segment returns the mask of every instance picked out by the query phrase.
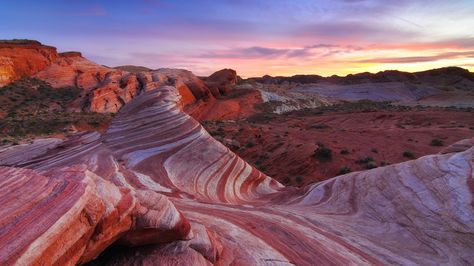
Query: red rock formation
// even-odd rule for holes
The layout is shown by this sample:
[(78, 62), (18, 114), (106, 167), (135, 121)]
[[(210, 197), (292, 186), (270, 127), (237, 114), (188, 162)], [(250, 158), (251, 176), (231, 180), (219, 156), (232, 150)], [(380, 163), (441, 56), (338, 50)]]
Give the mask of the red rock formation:
[(236, 71), (231, 69), (223, 69), (221, 70), (216, 72), (206, 78), (206, 84), (211, 90), (214, 95), (217, 96), (224, 94), (227, 94), (230, 90), (232, 85), (236, 85), (238, 81), (238, 77)]
[[(474, 218), (472, 179), (474, 148), (456, 153), (428, 156), (401, 164), (345, 175), (301, 189), (286, 189), (249, 165), (207, 134), (200, 125), (181, 110), (179, 92), (175, 87), (166, 86), (153, 89), (154, 80), (143, 85), (147, 90), (122, 107), (106, 134), (83, 134), (72, 138), (53, 149), (16, 164), (17, 167), (31, 168), (45, 176), (54, 176), (83, 164), (99, 184), (104, 183), (104, 189), (97, 189), (104, 205), (114, 202), (109, 210), (130, 210), (107, 196), (118, 189), (122, 198), (129, 194), (142, 207), (157, 211), (137, 211), (135, 225), (115, 228), (116, 224), (105, 218), (97, 220), (106, 237), (88, 238), (84, 253), (77, 251), (68, 253), (70, 261), (83, 262), (91, 259), (120, 232), (126, 232), (118, 243), (137, 246), (101, 260), (106, 264), (115, 265), (134, 264), (253, 265), (283, 263), (300, 265), (435, 264), (454, 264), (473, 263), (474, 238)], [(2, 227), (4, 233), (13, 237), (5, 239), (0, 236), (0, 257), (5, 261), (17, 261), (6, 251), (11, 249), (20, 230)], [(63, 255), (74, 240), (55, 247), (53, 241), (47, 241), (41, 246), (50, 246)], [(45, 235), (40, 232), (18, 247), (23, 250)], [(149, 232), (150, 225), (165, 229), (169, 233)], [(11, 200), (4, 205), (7, 212), (18, 209)], [(36, 257), (25, 255), (31, 262), (46, 255), (39, 250)], [(165, 244), (140, 247), (152, 241)], [(14, 194), (4, 192), (5, 199), (14, 199)], [(184, 219), (191, 222), (191, 234), (185, 235), (189, 228)], [(176, 214), (179, 210), (184, 216), (164, 215), (169, 212)], [(42, 212), (47, 221), (50, 212)], [(171, 241), (180, 238), (190, 238), (183, 241)], [(30, 205), (32, 209), (37, 211), (38, 205)], [(56, 231), (51, 225), (44, 228)], [(85, 197), (77, 196), (75, 201)]]
[(128, 246), (123, 252), (99, 258), (105, 265), (177, 265), (265, 265), (272, 264), (325, 265), (438, 264), (458, 265), (474, 263), (474, 219), (473, 186), (474, 148), (465, 143), (456, 147), (456, 153), (438, 154), (395, 165), (341, 176), (300, 189), (286, 188), (251, 166), (209, 135), (200, 124), (183, 111), (183, 106), (212, 97), (212, 93), (202, 81), (187, 71), (165, 69), (135, 74), (96, 65), (74, 53), (60, 56), (51, 66), (35, 75), (57, 86), (77, 86), (83, 88), (89, 100), (89, 106), (98, 112), (119, 111), (107, 132), (77, 134), (62, 142), (50, 141), (10, 148), (0, 152), (0, 162), (11, 167), (0, 167), (0, 264), (5, 265), (74, 265), (91, 261), (112, 244)]
[[(160, 69), (152, 73), (148, 70), (141, 72), (139, 68), (122, 67), (118, 69), (109, 68), (92, 62), (83, 57), (80, 52), (69, 52), (57, 54), (56, 48), (42, 45), (38, 42), (32, 41), (0, 41), (0, 87), (23, 77), (34, 77), (48, 82), (55, 88), (69, 87), (73, 86), (84, 89), (81, 97), (70, 106), (70, 110), (81, 110), (99, 112), (117, 112), (122, 106), (144, 90), (141, 83), (153, 84), (152, 88), (162, 85), (169, 85), (176, 86), (182, 96), (182, 105), (189, 105), (201, 100), (207, 100), (214, 97), (204, 82), (189, 71), (176, 69)], [(129, 68), (134, 72), (126, 72)]]
[(73, 166), (40, 173), (32, 170), (15, 168), (0, 168), (0, 175), (2, 202), (16, 209), (4, 208), (4, 214), (0, 219), (0, 264), (5, 265), (19, 264), (24, 265), (71, 265), (92, 260), (107, 247), (120, 237), (122, 244), (133, 246), (139, 243), (160, 243), (187, 238), (190, 225), (166, 197), (150, 191), (132, 191), (126, 188), (120, 188), (100, 177), (88, 171), (82, 166)]
[(0, 87), (21, 78), (33, 75), (49, 66), (58, 56), (56, 48), (43, 45), (39, 42), (26, 40), (13, 40), (11, 41), (0, 41)]
[[(192, 104), (201, 99), (205, 100), (212, 98), (212, 94), (202, 80), (197, 77), (189, 71), (176, 69), (161, 69), (152, 72), (150, 71), (135, 73), (110, 68), (96, 64), (82, 57), (80, 53), (72, 52), (68, 53), (64, 53), (48, 68), (34, 76), (49, 83), (54, 87), (58, 88), (70, 86), (75, 86), (84, 89), (83, 98), (73, 107), (76, 109), (82, 109), (95, 112), (110, 112), (115, 113), (126, 103), (142, 92), (161, 85), (172, 85), (177, 87), (182, 97), (182, 104), (187, 105)], [(142, 87), (142, 84), (149, 84), (149, 88)]]

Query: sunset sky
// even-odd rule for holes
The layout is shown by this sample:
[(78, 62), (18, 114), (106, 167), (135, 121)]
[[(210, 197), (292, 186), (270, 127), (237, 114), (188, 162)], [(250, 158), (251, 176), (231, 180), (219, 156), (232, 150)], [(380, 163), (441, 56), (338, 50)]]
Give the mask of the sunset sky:
[(459, 66), (474, 70), (474, 0), (431, 1), (425, 0), (333, 0), (321, 1), (299, 0), (220, 0), (167, 0), (111, 1), (74, 0), (12, 1), (0, 0), (0, 39), (22, 38), (35, 39), (47, 44), (55, 46), (61, 51), (74, 50), (81, 51), (84, 56), (98, 63), (113, 66), (128, 64), (141, 65), (153, 68), (168, 67), (188, 69), (200, 75), (206, 75), (222, 68), (234, 68), (243, 76), (310, 74), (332, 75), (391, 69), (414, 71), (447, 66)]

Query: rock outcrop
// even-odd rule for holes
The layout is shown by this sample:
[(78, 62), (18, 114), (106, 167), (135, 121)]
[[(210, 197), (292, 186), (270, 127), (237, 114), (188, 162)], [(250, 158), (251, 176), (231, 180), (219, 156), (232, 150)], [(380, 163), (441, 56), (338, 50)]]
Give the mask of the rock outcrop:
[(43, 71), (36, 74), (35, 77), (50, 83), (54, 87), (58, 88), (70, 86), (78, 87), (84, 89), (81, 105), (84, 110), (96, 112), (116, 112), (140, 93), (161, 86), (168, 85), (175, 86), (179, 91), (182, 96), (181, 104), (186, 105), (192, 104), (200, 100), (207, 100), (214, 97), (205, 83), (191, 72), (186, 70), (176, 69), (159, 69), (155, 71), (149, 71), (133, 73), (118, 69), (114, 69), (96, 64), (84, 58), (78, 54), (63, 54), (56, 62)]
[[(24, 63), (13, 63), (1, 70), (5, 81), (32, 74), (58, 88), (72, 86), (82, 89), (81, 101), (75, 104), (81, 108), (98, 112), (118, 112), (106, 133), (91, 132), (75, 134), (64, 140), (50, 139), (0, 150), (0, 202), (0, 265), (74, 265), (94, 261), (106, 265), (269, 265), (284, 264), (307, 265), (380, 265), (384, 264), (465, 265), (474, 263), (474, 181), (473, 177), (474, 155), (472, 140), (461, 142), (437, 154), (402, 163), (344, 175), (302, 188), (287, 188), (254, 168), (209, 135), (200, 124), (185, 112), (189, 106), (202, 100), (214, 101), (214, 97), (224, 92), (219, 85), (231, 86), (236, 80), (234, 71), (226, 70), (210, 77), (217, 87), (211, 87), (187, 70), (162, 69), (135, 73), (94, 64), (75, 51), (50, 57), (30, 47), (26, 51), (42, 54), (43, 63), (26, 74), (15, 68)], [(23, 44), (34, 47), (38, 43)], [(250, 92), (247, 97), (256, 98)]]
[(33, 75), (46, 68), (53, 63), (58, 56), (56, 48), (44, 45), (37, 41), (23, 40), (12, 40), (8, 41), (0, 41), (0, 87), (19, 79)]
[(211, 75), (205, 79), (206, 84), (216, 96), (228, 93), (231, 88), (232, 85), (236, 85), (238, 81), (238, 77), (236, 71), (232, 69), (223, 69), (221, 70), (216, 72)]
[[(110, 256), (99, 256), (99, 262), (108, 265), (140, 264), (185, 265), (263, 265), (276, 264), (317, 265), (443, 264), (458, 265), (474, 263), (474, 223), (473, 186), (474, 148), (455, 153), (427, 156), (409, 162), (341, 176), (302, 189), (284, 188), (277, 182), (252, 167), (210, 136), (196, 121), (182, 111), (180, 90), (172, 86), (162, 86), (161, 73), (157, 72), (143, 80), (144, 91), (122, 107), (105, 134), (92, 133), (76, 135), (52, 149), (15, 163), (2, 170), (20, 174), (2, 174), (3, 212), (19, 214), (2, 217), (0, 236), (0, 258), (6, 265), (25, 261), (42, 263), (41, 258), (58, 258), (56, 262), (82, 263), (91, 260), (110, 243), (133, 246)], [(60, 246), (46, 232), (60, 233), (65, 229), (52, 221), (68, 221), (68, 211), (77, 201), (88, 207), (87, 202), (96, 202), (94, 212), (84, 216), (93, 218), (61, 223), (84, 227), (82, 231), (74, 230), (74, 237), (63, 238)], [(50, 193), (56, 182), (63, 182), (75, 187), (74, 193)], [(24, 170), (39, 176), (35, 182), (44, 182), (49, 185), (28, 185), (26, 177), (18, 178)], [(60, 206), (43, 211), (43, 204), (30, 204), (52, 196)], [(30, 226), (18, 227), (29, 223), (31, 217), (48, 223), (37, 223), (42, 230)], [(18, 207), (18, 197), (25, 194), (30, 195), (24, 199), (24, 207)], [(34, 254), (25, 252), (35, 247), (41, 242), (41, 249), (36, 249)], [(17, 186), (22, 189), (19, 194), (8, 186)], [(23, 242), (16, 242), (23, 235), (31, 236)], [(17, 184), (11, 180), (23, 180), (25, 185)], [(84, 206), (79, 213), (90, 213)], [(15, 156), (10, 149), (7, 156)]]
[(0, 87), (23, 77), (31, 77), (39, 79), (51, 84), (54, 88), (73, 87), (81, 88), (83, 91), (80, 98), (70, 106), (70, 110), (79, 110), (106, 113), (107, 112), (115, 113), (125, 104), (142, 92), (147, 90), (143, 84), (153, 82), (152, 88), (163, 85), (169, 85), (177, 87), (183, 98), (181, 102), (184, 105), (189, 105), (201, 100), (206, 101), (221, 94), (218, 89), (210, 88), (199, 78), (189, 71), (178, 69), (159, 69), (153, 72), (149, 69), (141, 67), (126, 66), (114, 68), (99, 65), (84, 58), (80, 52), (67, 52), (58, 54), (55, 47), (46, 46), (34, 41), (12, 40), (14, 41), (0, 41)]
[(39, 172), (34, 170), (0, 167), (0, 175), (2, 202), (10, 208), (4, 208), (0, 221), (0, 261), (2, 265), (74, 265), (90, 261), (107, 247), (120, 238), (122, 244), (133, 246), (138, 242), (149, 243), (160, 243), (188, 238), (190, 225), (166, 197), (150, 191), (133, 191), (117, 186), (89, 171), (83, 165), (74, 166)]

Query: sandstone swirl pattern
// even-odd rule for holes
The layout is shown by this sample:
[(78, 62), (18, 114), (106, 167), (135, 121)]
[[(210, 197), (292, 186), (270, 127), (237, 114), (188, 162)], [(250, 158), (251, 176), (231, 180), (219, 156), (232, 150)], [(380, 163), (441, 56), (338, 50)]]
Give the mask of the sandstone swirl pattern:
[(103, 257), (102, 262), (109, 265), (177, 265), (377, 265), (386, 264), (465, 265), (474, 263), (474, 211), (473, 148), (448, 154), (428, 156), (410, 162), (342, 176), (301, 189), (285, 188), (249, 165), (211, 137), (199, 124), (182, 111), (179, 91), (175, 87), (158, 85), (149, 80), (145, 86), (146, 90), (122, 108), (105, 134), (91, 133), (78, 135), (33, 158), (20, 159), (11, 151), (7, 154), (16, 158), (10, 166), (1, 169), (1, 197), (3, 209), (0, 218), (0, 260), (2, 265), (19, 264), (71, 264), (89, 262), (114, 241), (128, 247), (112, 257)]

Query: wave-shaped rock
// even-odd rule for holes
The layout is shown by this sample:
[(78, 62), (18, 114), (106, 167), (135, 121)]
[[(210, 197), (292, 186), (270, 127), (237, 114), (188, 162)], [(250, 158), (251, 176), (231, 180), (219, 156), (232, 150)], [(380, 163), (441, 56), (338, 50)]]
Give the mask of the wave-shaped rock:
[(132, 246), (138, 243), (159, 243), (187, 238), (189, 231), (189, 224), (166, 197), (149, 191), (133, 190), (118, 187), (89, 171), (83, 166), (76, 166), (38, 172), (34, 170), (4, 167), (0, 168), (1, 198), (4, 206), (0, 220), (0, 264), (5, 265), (72, 265), (89, 261), (94, 258), (108, 246), (120, 238), (122, 243)]
[[(8, 154), (17, 158), (1, 177), (4, 212), (19, 214), (2, 217), (0, 233), (0, 259), (9, 265), (26, 258), (30, 262), (40, 262), (54, 251), (54, 258), (67, 258), (69, 263), (82, 263), (91, 260), (116, 239), (116, 244), (132, 246), (110, 256), (98, 257), (102, 263), (112, 265), (136, 264), (227, 265), (322, 265), (439, 264), (460, 265), (474, 263), (474, 220), (473, 187), (474, 147), (461, 152), (426, 156), (413, 161), (337, 177), (302, 189), (286, 188), (252, 167), (210, 136), (195, 120), (182, 111), (183, 97), (175, 86), (166, 86), (150, 72), (150, 77), (143, 80), (144, 91), (122, 107), (106, 133), (90, 133), (77, 135), (48, 150), (37, 153), (35, 157), (19, 160), (14, 148)], [(85, 236), (74, 230), (74, 237), (63, 238), (60, 246), (44, 232), (63, 234), (55, 221), (66, 219), (70, 204), (87, 201), (89, 197), (101, 207), (92, 222), (85, 225), (82, 232), (93, 232)], [(54, 182), (73, 184), (75, 193), (49, 193)], [(38, 223), (42, 231), (33, 226), (17, 227), (5, 224), (28, 225), (29, 217), (44, 220), (45, 224)], [(25, 252), (41, 240), (42, 248), (35, 255)], [(28, 171), (39, 177), (30, 185), (23, 171)], [(41, 200), (55, 203), (42, 212)], [(24, 233), (32, 236), (21, 243), (15, 241)], [(75, 226), (81, 218), (62, 224)], [(25, 202), (22, 206), (16, 203), (19, 198)], [(69, 169), (79, 169), (73, 176)], [(18, 189), (8, 189), (10, 183)], [(83, 191), (89, 191), (91, 195), (86, 197)], [(48, 185), (35, 185), (37, 181)]]

